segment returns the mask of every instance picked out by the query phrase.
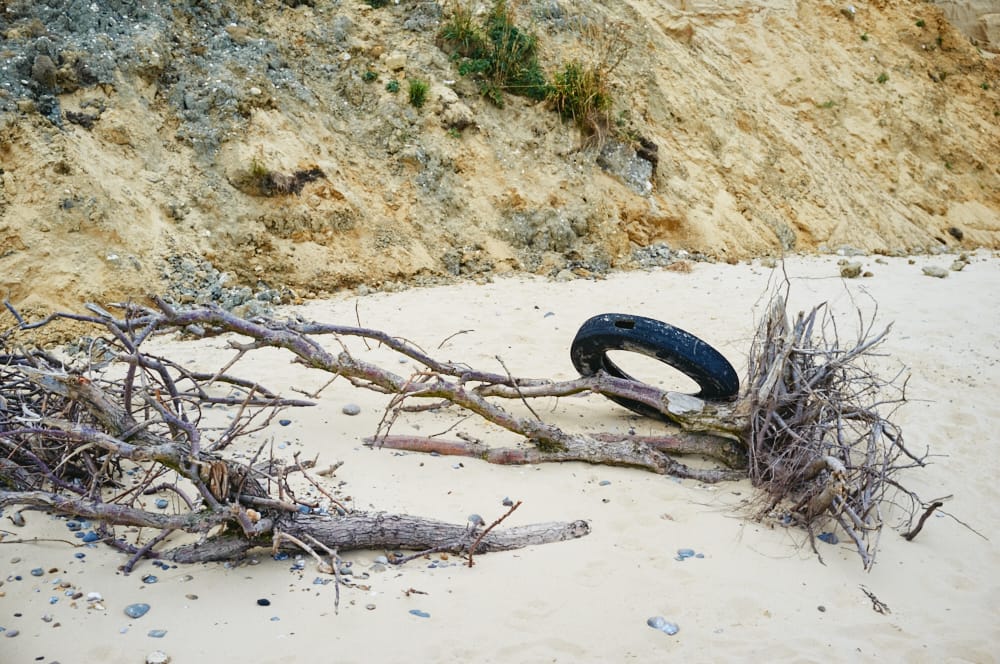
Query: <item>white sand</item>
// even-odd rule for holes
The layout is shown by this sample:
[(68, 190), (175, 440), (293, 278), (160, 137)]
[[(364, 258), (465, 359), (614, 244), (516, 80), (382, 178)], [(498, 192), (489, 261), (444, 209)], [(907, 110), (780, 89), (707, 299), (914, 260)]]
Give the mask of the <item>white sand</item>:
[[(0, 625), (21, 634), (0, 640), (1, 662), (138, 662), (158, 648), (178, 662), (229, 661), (262, 662), (500, 662), (809, 661), (993, 662), (1000, 651), (1000, 550), (997, 545), (1000, 450), (995, 434), (1000, 418), (1000, 260), (980, 253), (965, 270), (937, 280), (920, 274), (921, 265), (950, 265), (952, 256), (861, 260), (873, 278), (840, 280), (835, 258), (791, 258), (787, 263), (795, 310), (827, 300), (838, 314), (843, 338), (856, 332), (855, 305), (870, 314), (878, 302), (877, 324), (894, 323), (882, 362), (888, 371), (907, 370), (909, 403), (896, 415), (914, 451), (930, 445), (934, 464), (904, 477), (926, 499), (955, 494), (944, 508), (990, 540), (944, 516), (935, 516), (913, 543), (886, 527), (875, 568), (867, 574), (851, 544), (819, 544), (825, 565), (804, 544), (802, 533), (752, 522), (740, 508), (753, 491), (746, 482), (706, 486), (627, 469), (572, 464), (519, 467), (492, 466), (473, 460), (367, 450), (359, 442), (376, 429), (386, 398), (339, 382), (328, 388), (317, 407), (288, 413), (294, 423), (268, 432), (324, 462), (346, 461), (337, 474), (358, 508), (403, 512), (461, 522), (474, 511), (490, 521), (503, 513), (504, 496), (524, 501), (508, 524), (586, 518), (593, 533), (581, 540), (477, 557), (477, 565), (428, 569), (426, 560), (370, 575), (370, 591), (342, 588), (339, 616), (334, 614), (334, 585), (312, 585), (317, 574), (310, 560), (301, 574), (261, 552), (259, 565), (229, 569), (218, 563), (162, 571), (145, 562), (128, 578), (115, 571), (125, 558), (105, 548), (87, 549), (84, 564), (65, 543), (1, 544)], [(773, 271), (760, 267), (699, 264), (688, 274), (663, 271), (619, 274), (602, 281), (557, 283), (525, 278), (317, 302), (303, 308), (306, 318), (354, 325), (356, 305), (364, 325), (408, 337), (436, 356), (498, 372), (497, 354), (515, 375), (563, 379), (575, 376), (567, 351), (577, 327), (592, 314), (617, 311), (654, 317), (685, 328), (720, 349), (743, 375), (751, 336)], [(539, 413), (568, 428), (656, 431), (657, 423), (638, 418), (599, 396), (535, 403)], [(274, 354), (242, 367), (275, 387), (315, 388), (325, 378)], [(62, 521), (28, 512), (29, 526), (19, 530), (3, 519), (8, 540), (26, 533), (69, 538)], [(450, 414), (425, 414), (402, 421), (394, 432), (436, 433), (456, 422)], [(206, 368), (220, 357), (221, 340), (169, 345)], [(104, 610), (88, 608), (51, 589), (57, 576), (83, 592), (102, 592)], [(499, 445), (513, 440), (470, 419), (456, 427)], [(357, 356), (406, 372), (390, 353), (359, 347)], [(645, 625), (656, 614), (678, 623), (681, 632), (670, 637)], [(132, 602), (148, 602), (153, 608), (141, 619), (128, 619), (121, 610)], [(346, 553), (360, 573), (381, 551)], [(888, 616), (874, 612), (862, 584), (892, 608)], [(703, 559), (674, 560), (683, 546), (705, 554)], [(660, 375), (658, 367), (633, 365), (650, 382)], [(361, 406), (362, 414), (349, 418), (339, 410), (350, 401)], [(28, 573), (36, 567), (59, 569), (39, 578)], [(162, 640), (146, 636), (151, 628), (168, 631)], [(148, 572), (160, 577), (154, 586), (141, 583)]]

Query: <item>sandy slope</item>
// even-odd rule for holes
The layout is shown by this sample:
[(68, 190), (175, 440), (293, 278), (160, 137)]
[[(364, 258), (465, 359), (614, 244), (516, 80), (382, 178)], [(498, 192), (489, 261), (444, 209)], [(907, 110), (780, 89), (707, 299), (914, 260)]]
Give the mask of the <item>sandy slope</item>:
[[(747, 483), (706, 486), (623, 469), (571, 464), (536, 467), (497, 467), (474, 461), (367, 450), (359, 442), (375, 428), (385, 399), (335, 382), (315, 408), (292, 412), (292, 425), (271, 430), (276, 442), (344, 464), (337, 474), (358, 508), (401, 511), (462, 522), (473, 511), (495, 519), (505, 496), (525, 501), (510, 523), (586, 518), (594, 532), (581, 540), (477, 558), (476, 568), (427, 569), (428, 560), (369, 575), (370, 590), (342, 589), (340, 615), (333, 614), (334, 586), (312, 584), (317, 574), (311, 561), (300, 574), (262, 554), (258, 565), (229, 568), (216, 564), (163, 571), (146, 564), (127, 578), (114, 571), (123, 558), (105, 549), (87, 549), (84, 564), (64, 542), (0, 545), (6, 579), (0, 590), (0, 625), (21, 634), (0, 640), (0, 660), (10, 664), (35, 661), (138, 662), (158, 648), (178, 662), (225, 660), (263, 662), (523, 662), (780, 661), (993, 662), (1000, 645), (1000, 550), (996, 542), (999, 493), (992, 473), (1000, 461), (993, 435), (1000, 414), (995, 388), (1000, 378), (1000, 260), (980, 253), (965, 270), (942, 280), (921, 275), (922, 265), (949, 263), (945, 256), (863, 261), (874, 277), (843, 282), (833, 258), (788, 260), (794, 308), (827, 301), (840, 316), (842, 336), (852, 335), (854, 306), (894, 326), (881, 361), (887, 371), (908, 371), (910, 402), (897, 414), (913, 449), (931, 446), (934, 464), (906, 479), (927, 498), (955, 494), (945, 509), (983, 536), (945, 516), (935, 517), (913, 543), (887, 527), (876, 567), (866, 574), (851, 546), (819, 544), (825, 565), (802, 546), (802, 534), (744, 519), (743, 501), (753, 494)], [(679, 324), (722, 350), (742, 372), (761, 296), (777, 275), (762, 266), (698, 265), (688, 274), (667, 271), (615, 274), (603, 281), (552, 282), (527, 278), (315, 302), (299, 312), (322, 321), (353, 323), (356, 308), (364, 324), (404, 335), (441, 357), (496, 370), (498, 354), (514, 374), (559, 378), (573, 376), (566, 349), (578, 325), (592, 314), (623, 310)], [(597, 396), (535, 405), (547, 419), (582, 429), (657, 429)], [(316, 387), (322, 378), (272, 354), (245, 368), (274, 386)], [(206, 368), (218, 360), (221, 342), (166, 344)], [(57, 576), (83, 592), (102, 592), (104, 610), (90, 609), (50, 589)], [(399, 424), (397, 431), (439, 432), (456, 421), (451, 416), (426, 414)], [(68, 538), (63, 522), (30, 513), (26, 532)], [(680, 633), (669, 638), (645, 624), (655, 614), (679, 623)], [(506, 437), (468, 420), (456, 428), (497, 444)], [(153, 605), (147, 616), (131, 621), (121, 610), (139, 600)], [(358, 349), (360, 357), (406, 369), (384, 351)], [(382, 551), (349, 553), (359, 575)], [(892, 609), (887, 616), (873, 611), (862, 584)], [(679, 562), (675, 551), (685, 546), (705, 555)], [(348, 401), (362, 406), (356, 418), (340, 413)], [(642, 365), (647, 380), (672, 380)], [(29, 574), (34, 567), (58, 569), (38, 578)], [(161, 640), (146, 636), (150, 629), (168, 630)], [(140, 581), (149, 572), (160, 578), (152, 585)]]

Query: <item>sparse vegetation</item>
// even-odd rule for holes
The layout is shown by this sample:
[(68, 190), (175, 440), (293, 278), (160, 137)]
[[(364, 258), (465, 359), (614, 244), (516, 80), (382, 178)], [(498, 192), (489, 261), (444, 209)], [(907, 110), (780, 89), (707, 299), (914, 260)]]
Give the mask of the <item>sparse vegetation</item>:
[(367, 83), (376, 81), (378, 77), (377, 73), (371, 70), (366, 70), (362, 75), (362, 80)]
[(876, 81), (877, 83), (882, 84), (886, 83), (889, 79), (889, 75), (885, 72), (883, 72), (877, 77)]
[(926, 25), (925, 21), (922, 19), (918, 19), (916, 22), (916, 26), (920, 28), (924, 28)]
[(604, 72), (599, 68), (592, 66), (585, 66), (577, 60), (565, 64), (561, 70), (556, 73), (548, 97), (553, 107), (564, 119), (574, 121), (580, 128), (592, 134), (596, 127), (606, 123), (607, 114), (611, 107), (612, 101)]
[(426, 102), (429, 89), (429, 83), (420, 79), (408, 79), (408, 95), (410, 104), (416, 108), (421, 108)]
[(869, 41), (869, 36), (867, 32), (863, 33), (862, 33), (860, 37), (862, 41)]
[(385, 88), (388, 92), (393, 93), (397, 93), (400, 89), (400, 85), (398, 80), (392, 79), (386, 83)]
[(538, 100), (544, 99), (548, 91), (545, 77), (537, 58), (537, 37), (532, 33), (516, 26), (513, 9), (506, 0), (496, 0), (480, 26), (475, 24), (469, 7), (458, 5), (438, 34), (443, 48), (457, 60), (460, 75), (473, 77), (478, 81), (481, 93), (500, 108), (504, 106), (503, 93), (511, 93)]

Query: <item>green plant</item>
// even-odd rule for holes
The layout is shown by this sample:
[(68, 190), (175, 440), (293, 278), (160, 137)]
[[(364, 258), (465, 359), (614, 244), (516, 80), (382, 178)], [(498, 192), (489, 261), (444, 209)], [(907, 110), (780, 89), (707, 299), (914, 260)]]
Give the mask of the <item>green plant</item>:
[(989, 84), (986, 82), (984, 82), (980, 84), (981, 89), (985, 90), (989, 90), (990, 88)]
[(514, 12), (506, 0), (495, 0), (481, 25), (476, 25), (469, 9), (460, 5), (455, 8), (438, 35), (445, 50), (449, 51), (458, 61), (459, 74), (477, 79), (481, 93), (498, 106), (503, 107), (503, 93), (507, 92), (539, 100), (546, 98), (547, 88), (545, 76), (537, 60), (537, 36), (516, 26)]
[(887, 73), (886, 72), (882, 72), (876, 79), (877, 83), (882, 84), (886, 83), (888, 81), (889, 77)]
[(366, 70), (362, 75), (362, 80), (367, 83), (376, 81), (378, 77), (377, 73), (371, 70)]
[(366, 4), (367, 4), (373, 8), (382, 8), (388, 4), (388, 0), (365, 0)]
[(867, 32), (861, 34), (860, 39), (863, 41), (869, 41), (869, 36)]
[(818, 107), (822, 108), (827, 109), (833, 108), (835, 106), (835, 102), (832, 100), (828, 100), (820, 104), (818, 104)]
[(611, 109), (612, 101), (603, 70), (593, 66), (586, 66), (578, 61), (571, 61), (554, 75), (548, 98), (553, 107), (565, 120), (572, 120), (583, 129), (595, 129), (595, 123)]
[(447, 135), (452, 138), (457, 139), (461, 137), (461, 131), (456, 127), (452, 127), (447, 130)]
[(430, 85), (425, 81), (418, 79), (408, 79), (408, 95), (410, 104), (416, 108), (420, 108), (425, 104)]
[(922, 19), (918, 19), (916, 22), (916, 26), (920, 28), (924, 28), (926, 25), (925, 21)]
[(385, 88), (388, 92), (393, 93), (397, 93), (400, 89), (400, 85), (398, 80), (392, 79), (386, 83)]

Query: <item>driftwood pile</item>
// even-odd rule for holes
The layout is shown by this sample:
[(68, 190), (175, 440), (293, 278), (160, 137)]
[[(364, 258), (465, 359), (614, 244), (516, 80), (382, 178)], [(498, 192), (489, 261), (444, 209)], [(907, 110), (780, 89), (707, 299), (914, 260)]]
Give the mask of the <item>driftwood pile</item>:
[[(301, 364), (391, 396), (384, 419), (367, 443), (374, 446), (468, 456), (502, 464), (578, 461), (628, 466), (708, 482), (749, 478), (761, 493), (759, 518), (780, 519), (813, 533), (835, 522), (855, 543), (866, 569), (874, 562), (886, 502), (904, 496), (904, 512), (911, 522), (926, 506), (900, 483), (899, 472), (925, 461), (905, 448), (901, 431), (888, 418), (905, 397), (899, 376), (887, 381), (866, 367), (865, 360), (886, 336), (865, 325), (851, 348), (840, 348), (835, 325), (822, 306), (789, 322), (782, 297), (776, 296), (751, 349), (750, 378), (738, 402), (712, 403), (604, 374), (568, 381), (518, 378), (436, 360), (410, 342), (377, 330), (293, 320), (244, 319), (212, 306), (178, 309), (157, 298), (151, 305), (122, 304), (107, 310), (91, 305), (88, 314), (57, 314), (39, 322), (27, 322), (7, 303), (20, 325), (0, 337), (0, 508), (36, 509), (96, 521), (103, 541), (128, 553), (126, 572), (143, 557), (189, 562), (238, 558), (254, 547), (297, 549), (311, 553), (335, 574), (337, 552), (353, 549), (445, 551), (467, 555), (471, 566), (473, 554), (582, 537), (590, 531), (585, 520), (498, 529), (500, 522), (452, 524), (406, 515), (353, 511), (338, 502), (318, 476), (334, 472), (298, 458), (279, 460), (261, 446), (250, 459), (227, 453), (233, 442), (266, 428), (280, 409), (311, 405), (312, 401), (278, 396), (254, 379), (229, 373), (239, 361), (264, 348), (284, 349)], [(644, 402), (672, 420), (658, 436), (572, 433), (542, 421), (530, 406), (532, 398), (570, 395), (586, 391)], [(390, 429), (400, 411), (432, 408), (460, 408), (522, 436), (530, 445), (499, 449), (479, 442), (393, 436)], [(234, 356), (210, 374), (188, 370), (178, 360), (147, 353), (148, 340), (169, 331), (198, 337), (227, 335)], [(24, 348), (14, 343), (22, 330), (58, 324), (61, 319), (91, 325), (96, 336), (86, 361), (73, 363), (45, 350)], [(356, 359), (336, 340), (354, 336), (389, 347), (419, 365), (420, 371), (404, 376)], [(143, 508), (148, 495), (164, 491), (175, 493), (182, 508), (171, 514)], [(234, 414), (228, 426), (207, 435), (206, 414), (221, 406)], [(322, 504), (296, 494), (291, 476), (327, 498)], [(714, 466), (683, 464), (680, 454), (714, 460)], [(524, 418), (503, 405), (506, 399), (528, 407)], [(172, 533), (194, 534), (183, 544), (172, 544)]]

